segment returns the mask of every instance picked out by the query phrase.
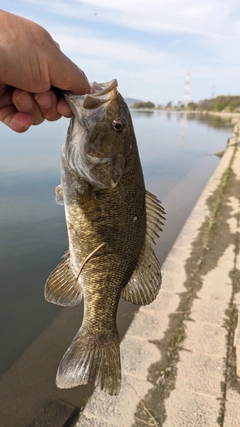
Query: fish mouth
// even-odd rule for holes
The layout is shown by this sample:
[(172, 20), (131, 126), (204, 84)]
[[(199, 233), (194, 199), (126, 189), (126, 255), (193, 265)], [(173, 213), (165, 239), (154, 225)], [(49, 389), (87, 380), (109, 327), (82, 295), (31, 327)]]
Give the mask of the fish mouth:
[(79, 95), (75, 95), (70, 92), (63, 92), (64, 97), (70, 108), (75, 116), (79, 118), (79, 112), (82, 109), (88, 110), (88, 114), (89, 116), (98, 114), (98, 118), (101, 110), (101, 109), (105, 110), (105, 105), (112, 101), (117, 94), (117, 89), (118, 83), (116, 79), (114, 79), (109, 82), (105, 83), (95, 83), (97, 82), (90, 83), (91, 90), (91, 94)]

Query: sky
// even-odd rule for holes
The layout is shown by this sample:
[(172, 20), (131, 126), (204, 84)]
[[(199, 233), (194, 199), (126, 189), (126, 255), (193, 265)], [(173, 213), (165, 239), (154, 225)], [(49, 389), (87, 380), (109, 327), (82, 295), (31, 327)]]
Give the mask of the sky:
[(120, 93), (124, 96), (151, 102), (165, 106), (170, 100), (176, 106), (183, 98), (187, 72), (190, 72), (190, 100), (195, 102), (218, 95), (240, 95), (240, 0), (85, 0), (12, 0), (8, 2), (0, 0), (0, 8), (34, 21), (43, 26), (60, 45), (62, 51), (74, 61), (85, 73), (90, 81), (105, 82), (117, 77)]

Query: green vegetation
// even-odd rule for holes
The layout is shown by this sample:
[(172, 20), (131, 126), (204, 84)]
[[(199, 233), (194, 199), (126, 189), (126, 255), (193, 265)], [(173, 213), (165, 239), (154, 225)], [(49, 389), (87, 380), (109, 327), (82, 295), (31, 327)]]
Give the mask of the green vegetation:
[[(240, 96), (225, 96), (221, 95), (214, 98), (201, 101), (197, 104), (195, 109), (201, 111), (209, 111), (222, 112), (220, 111), (229, 112), (240, 112)], [(190, 104), (195, 104), (193, 103), (189, 103), (187, 107), (187, 108), (191, 106)]]
[(137, 109), (156, 109), (184, 110), (196, 111), (203, 112), (201, 111), (218, 112), (225, 112), (236, 113), (234, 112), (240, 113), (240, 96), (227, 96), (221, 95), (211, 99), (206, 99), (199, 102), (189, 102), (187, 106), (184, 106), (180, 100), (177, 105), (173, 106), (172, 100), (168, 102), (165, 107), (161, 105), (154, 106), (156, 105), (150, 101), (145, 102), (141, 101), (135, 102), (132, 106), (132, 108)]
[(237, 149), (237, 145), (235, 145), (234, 151), (231, 158), (229, 163), (223, 175), (222, 176), (220, 184), (216, 193), (215, 199), (212, 207), (211, 214), (203, 239), (203, 249), (208, 249), (210, 234), (213, 228), (216, 224), (217, 218), (221, 205), (225, 188), (230, 178), (230, 174), (232, 165)]
[[(181, 110), (196, 111), (203, 112), (201, 111), (218, 112), (229, 112), (240, 113), (240, 96), (227, 96), (221, 95), (211, 99), (206, 99), (197, 103), (198, 102), (189, 102), (187, 106), (183, 105), (181, 101), (178, 101), (178, 104), (176, 106), (172, 106), (172, 102), (171, 101), (166, 104), (166, 109), (172, 109), (180, 111)], [(162, 107), (157, 107), (160, 108)]]
[(193, 102), (191, 102), (187, 105), (187, 109), (193, 111), (197, 110), (198, 106), (198, 104)]
[(145, 108), (155, 108), (155, 105), (151, 102), (150, 101), (146, 102), (140, 101), (142, 102), (137, 102), (131, 107), (134, 108), (138, 109)]

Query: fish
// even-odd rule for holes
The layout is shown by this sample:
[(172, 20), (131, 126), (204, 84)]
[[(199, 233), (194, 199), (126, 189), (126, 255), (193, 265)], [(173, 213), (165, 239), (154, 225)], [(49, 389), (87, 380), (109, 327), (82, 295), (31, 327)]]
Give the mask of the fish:
[(76, 306), (84, 298), (84, 314), (82, 324), (63, 357), (57, 370), (56, 383), (58, 388), (70, 388), (89, 383), (111, 395), (118, 395), (121, 387), (120, 347), (116, 319), (120, 297), (133, 304), (142, 305), (150, 304), (156, 297), (161, 286), (161, 270), (159, 262), (152, 248), (163, 223), (165, 212), (156, 196), (146, 190), (137, 144), (130, 112), (126, 103), (118, 91), (118, 81), (114, 79), (106, 83), (91, 83), (93, 93), (79, 96), (68, 92), (64, 93), (65, 98), (73, 113), (69, 126), (66, 140), (61, 153), (61, 183), (56, 189), (56, 202), (64, 205), (69, 247), (62, 260), (47, 279), (44, 292), (47, 301), (63, 306)]

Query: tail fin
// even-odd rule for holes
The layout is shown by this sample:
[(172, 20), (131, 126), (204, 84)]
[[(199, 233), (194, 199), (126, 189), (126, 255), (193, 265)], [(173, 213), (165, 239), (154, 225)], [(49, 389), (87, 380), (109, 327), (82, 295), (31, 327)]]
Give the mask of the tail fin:
[(119, 394), (121, 383), (120, 348), (119, 339), (117, 331), (111, 334), (102, 334), (97, 336), (84, 332), (80, 329), (62, 359), (58, 369), (56, 380), (57, 387), (62, 388), (70, 388), (89, 383), (93, 383), (102, 390), (111, 395), (115, 395)]

